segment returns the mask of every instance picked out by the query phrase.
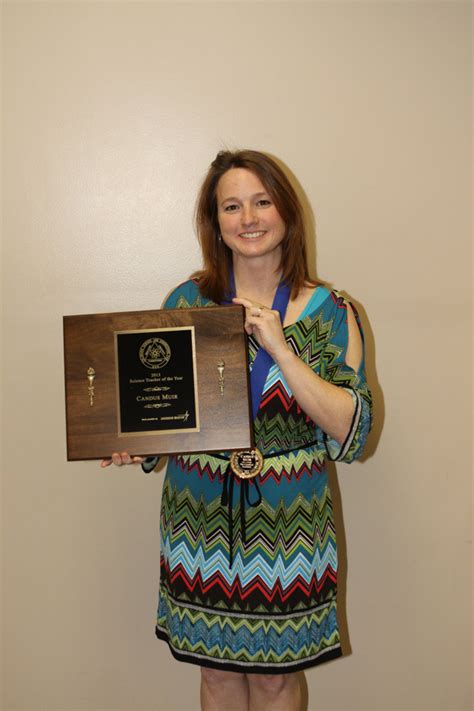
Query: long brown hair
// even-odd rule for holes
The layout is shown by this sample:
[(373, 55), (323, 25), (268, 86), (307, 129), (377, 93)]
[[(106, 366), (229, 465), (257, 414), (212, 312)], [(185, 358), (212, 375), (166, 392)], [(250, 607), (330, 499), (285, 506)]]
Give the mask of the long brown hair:
[(295, 191), (283, 171), (274, 160), (264, 153), (251, 150), (240, 150), (235, 152), (225, 151), (219, 152), (210, 167), (199, 193), (196, 208), (195, 219), (197, 232), (203, 256), (204, 268), (193, 275), (199, 282), (200, 291), (207, 297), (220, 304), (229, 290), (229, 274), (232, 263), (232, 253), (220, 237), (220, 230), (218, 222), (216, 193), (219, 180), (225, 172), (233, 168), (243, 168), (251, 171), (259, 178), (271, 197), (286, 227), (286, 233), (283, 240), (280, 267), (282, 271), (282, 279), (291, 287), (291, 294), (294, 299), (306, 282), (315, 283), (310, 277), (307, 264), (306, 239), (302, 208)]

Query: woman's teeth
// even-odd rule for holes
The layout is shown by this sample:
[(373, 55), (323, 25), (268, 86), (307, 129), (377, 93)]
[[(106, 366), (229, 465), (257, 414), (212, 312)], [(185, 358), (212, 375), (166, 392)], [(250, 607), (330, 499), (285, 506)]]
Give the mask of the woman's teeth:
[(264, 235), (266, 231), (255, 231), (257, 232), (252, 232), (240, 233), (240, 236), (246, 239), (252, 239), (257, 238)]

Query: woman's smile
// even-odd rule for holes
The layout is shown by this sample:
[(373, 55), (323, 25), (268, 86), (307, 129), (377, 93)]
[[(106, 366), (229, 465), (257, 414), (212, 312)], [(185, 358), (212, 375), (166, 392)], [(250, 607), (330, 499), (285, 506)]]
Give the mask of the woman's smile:
[(241, 237), (245, 239), (256, 239), (266, 234), (265, 230), (261, 231), (247, 232), (240, 233), (240, 237)]

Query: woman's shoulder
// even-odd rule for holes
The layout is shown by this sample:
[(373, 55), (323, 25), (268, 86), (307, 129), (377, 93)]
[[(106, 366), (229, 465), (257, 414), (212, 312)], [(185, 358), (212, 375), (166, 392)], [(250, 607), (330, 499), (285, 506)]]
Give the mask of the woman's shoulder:
[(334, 288), (331, 288), (330, 293), (332, 308), (337, 311), (347, 312), (349, 308), (354, 314), (357, 320), (359, 320), (359, 317), (357, 309), (352, 299), (342, 290)]
[(199, 281), (195, 278), (191, 278), (181, 283), (170, 291), (163, 302), (163, 308), (171, 309), (176, 308), (190, 308), (211, 305), (215, 305), (211, 301), (202, 295), (199, 288)]
[(351, 299), (344, 290), (340, 289), (328, 284), (319, 284), (314, 294), (315, 300), (319, 301), (320, 304), (324, 304), (329, 309), (339, 309), (346, 310), (348, 305), (354, 306)]
[(324, 301), (321, 307), (322, 311), (322, 321), (332, 323), (331, 332), (338, 333), (344, 339), (349, 338), (349, 333), (353, 334), (359, 332), (363, 341), (363, 330), (359, 313), (352, 299), (343, 291), (334, 287), (327, 287), (327, 297)]
[(347, 317), (348, 307), (353, 312), (357, 320), (359, 320), (358, 312), (352, 301), (345, 292), (331, 285), (319, 283), (313, 291), (300, 318), (320, 318), (325, 322), (330, 321), (337, 323), (341, 321), (347, 321)]
[(322, 311), (327, 311), (333, 309), (340, 295), (339, 292), (326, 284), (319, 282), (316, 284), (307, 284), (300, 292), (300, 298), (302, 298), (305, 307), (301, 313), (300, 318), (304, 318), (312, 316)]

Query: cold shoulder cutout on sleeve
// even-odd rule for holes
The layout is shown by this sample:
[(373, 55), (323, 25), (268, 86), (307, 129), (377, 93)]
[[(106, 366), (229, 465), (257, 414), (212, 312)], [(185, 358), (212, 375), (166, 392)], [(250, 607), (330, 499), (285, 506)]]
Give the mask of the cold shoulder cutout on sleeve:
[[(372, 416), (372, 397), (367, 384), (365, 370), (364, 337), (359, 315), (353, 304), (335, 290), (331, 294), (333, 312), (332, 327), (321, 356), (320, 375), (329, 382), (348, 391), (352, 397), (354, 405), (354, 413), (350, 429), (345, 441), (341, 444), (324, 433), (323, 438), (328, 458), (337, 461), (350, 462), (361, 456), (371, 426)], [(355, 370), (345, 362), (349, 341), (348, 314), (348, 308), (352, 309), (362, 340), (362, 356), (359, 368)]]

